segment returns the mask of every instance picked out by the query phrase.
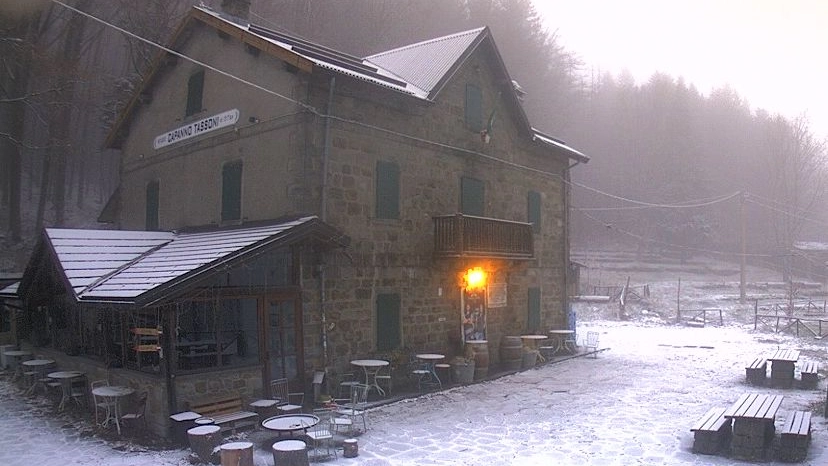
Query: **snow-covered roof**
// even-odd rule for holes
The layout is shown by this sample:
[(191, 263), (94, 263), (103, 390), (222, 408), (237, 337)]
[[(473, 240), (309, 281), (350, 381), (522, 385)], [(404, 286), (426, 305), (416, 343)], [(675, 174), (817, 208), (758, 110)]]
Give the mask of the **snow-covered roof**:
[(323, 224), (313, 215), (289, 221), (253, 227), (245, 227), (195, 232), (156, 232), (115, 230), (45, 229), (45, 238), (66, 280), (78, 301), (110, 301), (135, 302), (146, 296), (196, 278), (208, 271), (259, 248), (276, 244), (301, 227), (319, 225), (333, 240), (337, 235), (331, 227)]
[(21, 282), (17, 281), (3, 288), (0, 288), (0, 298), (17, 298), (17, 291), (20, 283)]
[(584, 163), (589, 162), (589, 157), (560, 141), (550, 136), (544, 134), (533, 128), (532, 128), (534, 140), (539, 141), (547, 145), (562, 149), (568, 152), (570, 158), (578, 160)]
[(368, 56), (366, 60), (391, 71), (416, 87), (425, 91), (429, 97), (433, 96), (439, 85), (462, 57), (477, 43), (485, 32), (485, 27), (471, 30), (421, 42)]

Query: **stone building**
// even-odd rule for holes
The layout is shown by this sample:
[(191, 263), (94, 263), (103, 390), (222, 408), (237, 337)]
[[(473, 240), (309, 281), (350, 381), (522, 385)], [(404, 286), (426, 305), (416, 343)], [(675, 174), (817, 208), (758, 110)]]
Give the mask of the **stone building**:
[[(308, 393), (313, 373), (326, 372), (328, 381), (353, 370), (348, 361), (371, 356), (393, 359), (404, 379), (408, 353), (428, 351), (452, 356), (462, 354), (467, 340), (485, 340), (491, 366), (499, 363), (498, 346), (503, 336), (568, 327), (568, 171), (589, 158), (531, 126), (488, 28), (475, 29), (361, 58), (249, 23), (242, 8), (231, 15), (195, 6), (157, 62), (105, 142), (122, 153), (121, 183), (100, 218), (117, 226), (117, 231), (46, 230), (19, 287), (30, 311), (28, 327), (53, 336), (43, 341), (59, 357), (60, 330), (77, 333), (70, 352), (89, 370), (150, 391), (150, 421), (161, 432), (169, 415), (197, 399), (234, 391), (248, 400), (267, 395), (267, 380), (284, 377)], [(55, 325), (55, 312), (71, 316)]]

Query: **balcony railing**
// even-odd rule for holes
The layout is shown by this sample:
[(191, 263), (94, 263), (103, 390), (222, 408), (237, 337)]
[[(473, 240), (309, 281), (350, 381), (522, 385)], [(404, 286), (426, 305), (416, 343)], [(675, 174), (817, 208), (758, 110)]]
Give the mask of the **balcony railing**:
[(483, 257), (521, 259), (530, 259), (534, 258), (532, 224), (527, 223), (456, 214), (452, 215), (434, 217), (435, 257)]

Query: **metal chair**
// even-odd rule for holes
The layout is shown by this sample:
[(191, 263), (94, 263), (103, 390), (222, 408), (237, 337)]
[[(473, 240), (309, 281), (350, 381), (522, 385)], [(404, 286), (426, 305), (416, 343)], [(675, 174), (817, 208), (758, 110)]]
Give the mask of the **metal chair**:
[[(317, 416), (320, 420), (316, 425), (308, 429), (306, 435), (311, 441), (311, 452), (320, 452), (324, 445), (326, 452), (326, 457), (330, 457), (333, 450), (333, 456), (337, 459), (336, 448), (332, 446), (333, 440), (332, 426), (333, 410), (328, 407), (323, 409), (314, 409), (313, 414)], [(318, 456), (314, 454), (314, 457)]]
[(367, 431), (367, 424), (366, 415), (368, 394), (370, 386), (366, 384), (357, 384), (352, 387), (351, 394), (349, 401), (343, 404), (337, 409), (336, 414), (347, 418), (351, 420), (351, 431), (353, 431), (353, 425), (360, 417), (363, 423), (363, 432)]
[(88, 382), (86, 376), (82, 376), (74, 379), (70, 382), (70, 398), (80, 407), (88, 406)]
[(386, 395), (390, 395), (391, 393), (393, 383), (392, 376), (393, 369), (390, 365), (388, 366), (384, 366), (379, 368), (377, 373), (374, 378), (376, 382), (386, 393)]
[(99, 419), (99, 411), (104, 412), (104, 419), (109, 419), (111, 411), (115, 406), (110, 398), (98, 397), (92, 391), (96, 388), (102, 386), (108, 386), (109, 382), (106, 380), (98, 380), (90, 382), (90, 391), (95, 409), (95, 423), (99, 425), (102, 423)]
[(339, 388), (337, 397), (343, 399), (349, 397), (351, 390), (353, 386), (359, 383), (354, 372), (346, 372), (340, 375), (339, 382), (338, 386)]
[(591, 349), (593, 352), (592, 356), (597, 359), (597, 351), (599, 343), (599, 333), (595, 331), (588, 331), (585, 346), (587, 350)]
[(304, 401), (304, 393), (298, 392), (290, 392), (287, 378), (282, 378), (280, 379), (271, 380), (271, 396), (278, 400), (278, 403), (276, 407), (278, 411), (284, 414), (299, 412), (302, 410)]
[(145, 415), (148, 393), (145, 391), (140, 393), (134, 405), (130, 411), (121, 416), (121, 422), (127, 425), (140, 421), (143, 423), (143, 427), (146, 427), (146, 420)]

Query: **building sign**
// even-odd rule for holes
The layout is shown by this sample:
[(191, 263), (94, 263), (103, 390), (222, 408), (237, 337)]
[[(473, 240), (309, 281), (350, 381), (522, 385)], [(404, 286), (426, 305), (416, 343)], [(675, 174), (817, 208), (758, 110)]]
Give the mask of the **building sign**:
[(170, 131), (155, 138), (153, 146), (156, 150), (175, 143), (185, 140), (222, 128), (236, 124), (239, 118), (239, 109), (232, 109), (188, 124)]
[(497, 308), (506, 307), (507, 303), (507, 283), (492, 283), (488, 285), (487, 292), (488, 292), (487, 299), (487, 308)]

